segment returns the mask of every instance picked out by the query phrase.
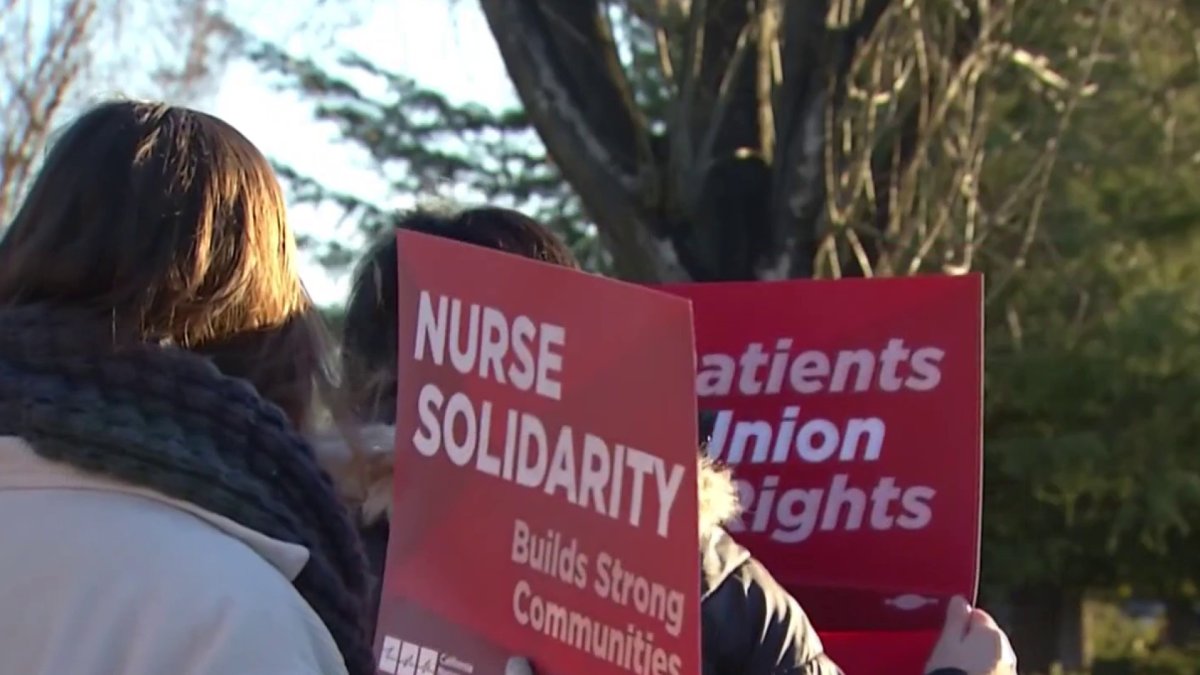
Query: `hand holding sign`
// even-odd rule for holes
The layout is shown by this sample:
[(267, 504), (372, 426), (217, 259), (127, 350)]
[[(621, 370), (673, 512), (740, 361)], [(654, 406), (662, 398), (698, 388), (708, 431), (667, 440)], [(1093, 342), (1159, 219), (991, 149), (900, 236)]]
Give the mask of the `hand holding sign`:
[(978, 576), (982, 451), (982, 280), (978, 275), (864, 280), (691, 284), (664, 287), (693, 301), (698, 353), (696, 388), (702, 408), (711, 411), (708, 454), (733, 468), (745, 514), (728, 529), (793, 593), (820, 630), (827, 650), (849, 675), (883, 672), (918, 675), (938, 633), (948, 599), (955, 595), (974, 596)]
[(955, 596), (948, 604), (945, 625), (926, 667), (926, 673), (943, 669), (961, 670), (968, 675), (1016, 675), (1016, 656), (1006, 635), (986, 612), (971, 607), (963, 597)]

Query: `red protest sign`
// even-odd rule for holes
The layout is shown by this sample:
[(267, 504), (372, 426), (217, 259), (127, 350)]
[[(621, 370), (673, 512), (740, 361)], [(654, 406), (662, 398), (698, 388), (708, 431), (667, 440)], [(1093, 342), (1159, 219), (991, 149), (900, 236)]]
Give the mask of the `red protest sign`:
[(873, 675), (879, 673), (894, 673), (900, 675), (924, 675), (925, 667), (940, 633), (940, 629), (918, 629), (897, 631), (868, 631), (846, 632), (822, 631), (821, 638), (825, 649), (847, 675)]
[(879, 631), (918, 631), (923, 642), (942, 621), (946, 599), (957, 593), (973, 598), (977, 583), (980, 522), (982, 446), (982, 324), (981, 280), (980, 276), (678, 285), (665, 289), (693, 300), (698, 354), (697, 389), (701, 408), (714, 414), (709, 453), (733, 467), (746, 514), (729, 529), (801, 600), (837, 658), (840, 645), (858, 644), (863, 652), (862, 636)]
[(694, 356), (690, 303), (671, 295), (476, 247), (407, 232), (399, 234), (399, 370), (395, 502), (376, 646), (381, 671), (393, 673), (502, 673), (508, 655), (530, 656), (541, 674), (626, 673), (674, 675), (699, 673), (699, 596), (696, 412), (692, 388)]

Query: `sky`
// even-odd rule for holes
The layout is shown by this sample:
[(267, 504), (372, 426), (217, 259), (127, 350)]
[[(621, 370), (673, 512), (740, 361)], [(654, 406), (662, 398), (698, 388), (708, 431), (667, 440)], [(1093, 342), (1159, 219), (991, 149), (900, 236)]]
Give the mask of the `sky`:
[[(280, 16), (280, 3), (260, 3), (253, 0), (232, 0), (233, 17), (261, 36), (282, 42), (296, 54), (334, 58), (351, 45), (356, 52), (387, 69), (412, 77), (424, 86), (437, 89), (456, 102), (475, 102), (491, 107), (509, 107), (517, 100), (490, 32), (475, 0), (405, 0), (380, 3), (350, 0), (365, 7), (353, 23), (328, 38), (291, 32), (305, 17)], [(300, 97), (280, 90), (251, 64), (235, 62), (225, 72), (215, 95), (202, 106), (238, 128), (267, 155), (331, 187), (399, 207), (410, 206), (418, 195), (390, 195), (364, 153), (337, 144), (333, 128), (313, 120), (311, 109)], [(291, 207), (290, 219), (297, 231), (322, 236), (348, 236), (353, 226), (338, 231), (339, 213), (335, 208)], [(303, 268), (304, 281), (318, 304), (335, 304), (343, 301), (349, 279), (327, 275), (320, 266), (307, 260)]]

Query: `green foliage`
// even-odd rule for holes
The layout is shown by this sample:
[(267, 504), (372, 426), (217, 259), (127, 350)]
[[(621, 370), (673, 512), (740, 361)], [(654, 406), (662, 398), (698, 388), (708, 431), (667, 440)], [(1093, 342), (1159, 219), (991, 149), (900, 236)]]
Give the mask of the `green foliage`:
[[(1200, 297), (1195, 284), (1200, 275), (1200, 167), (1194, 152), (1200, 147), (1200, 94), (1195, 57), (1185, 48), (1191, 28), (1179, 23), (1178, 3), (1121, 3), (1113, 20), (1104, 25), (1107, 57), (1096, 67), (1094, 91), (1082, 102), (1075, 122), (1060, 142), (1063, 162), (1053, 181), (1044, 222), (1026, 268), (994, 297), (989, 309), (987, 368), (987, 500), (984, 544), (985, 582), (1004, 588), (1039, 582), (1095, 589), (1121, 584), (1171, 597), (1195, 587), (1200, 545), (1192, 524), (1200, 520), (1200, 457), (1193, 451), (1200, 427)], [(1073, 30), (1096, 29), (1085, 23), (1072, 25), (1060, 19), (1047, 35), (1047, 50), (1063, 49)], [(1013, 179), (1023, 167), (996, 165), (996, 178)], [(1008, 125), (1020, 129), (1025, 109), (1013, 104)]]
[[(545, 153), (522, 110), (494, 111), (472, 104), (458, 104), (400, 74), (388, 72), (350, 52), (331, 65), (289, 55), (272, 44), (258, 44), (250, 54), (263, 69), (280, 77), (279, 86), (297, 90), (314, 101), (314, 115), (318, 120), (335, 123), (343, 140), (367, 152), (395, 195), (441, 196), (451, 201), (483, 202), (520, 209), (554, 228), (588, 265), (602, 270), (606, 262), (575, 196)], [(292, 190), (292, 203), (307, 204), (335, 203), (364, 235), (373, 238), (388, 228), (397, 215), (355, 195), (330, 190), (288, 166), (276, 167)], [(328, 268), (339, 271), (351, 265), (358, 250), (344, 241), (309, 232), (300, 242)], [(363, 91), (382, 92), (378, 97)]]
[(1195, 675), (1200, 668), (1200, 646), (1186, 649), (1165, 649), (1153, 650), (1141, 655), (1110, 659), (1098, 659), (1091, 669), (1091, 675)]
[(1092, 648), (1097, 663), (1111, 662), (1134, 661), (1145, 659), (1153, 650), (1159, 641), (1164, 625), (1163, 619), (1154, 617), (1130, 617), (1117, 602), (1089, 602), (1087, 608), (1091, 630)]

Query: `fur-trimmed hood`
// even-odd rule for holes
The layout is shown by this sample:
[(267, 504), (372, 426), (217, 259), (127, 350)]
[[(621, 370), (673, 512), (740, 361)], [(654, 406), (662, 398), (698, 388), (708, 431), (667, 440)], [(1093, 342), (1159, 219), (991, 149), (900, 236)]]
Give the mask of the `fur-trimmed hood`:
[[(369, 425), (359, 429), (356, 438), (350, 443), (340, 431), (325, 431), (312, 435), (311, 440), (318, 457), (331, 476), (347, 505), (354, 510), (364, 526), (374, 524), (391, 513), (392, 503), (394, 427), (387, 425)], [(740, 507), (736, 488), (729, 470), (703, 456), (698, 456), (699, 529), (702, 540), (714, 531), (738, 515)], [(352, 445), (359, 449), (351, 450)]]

